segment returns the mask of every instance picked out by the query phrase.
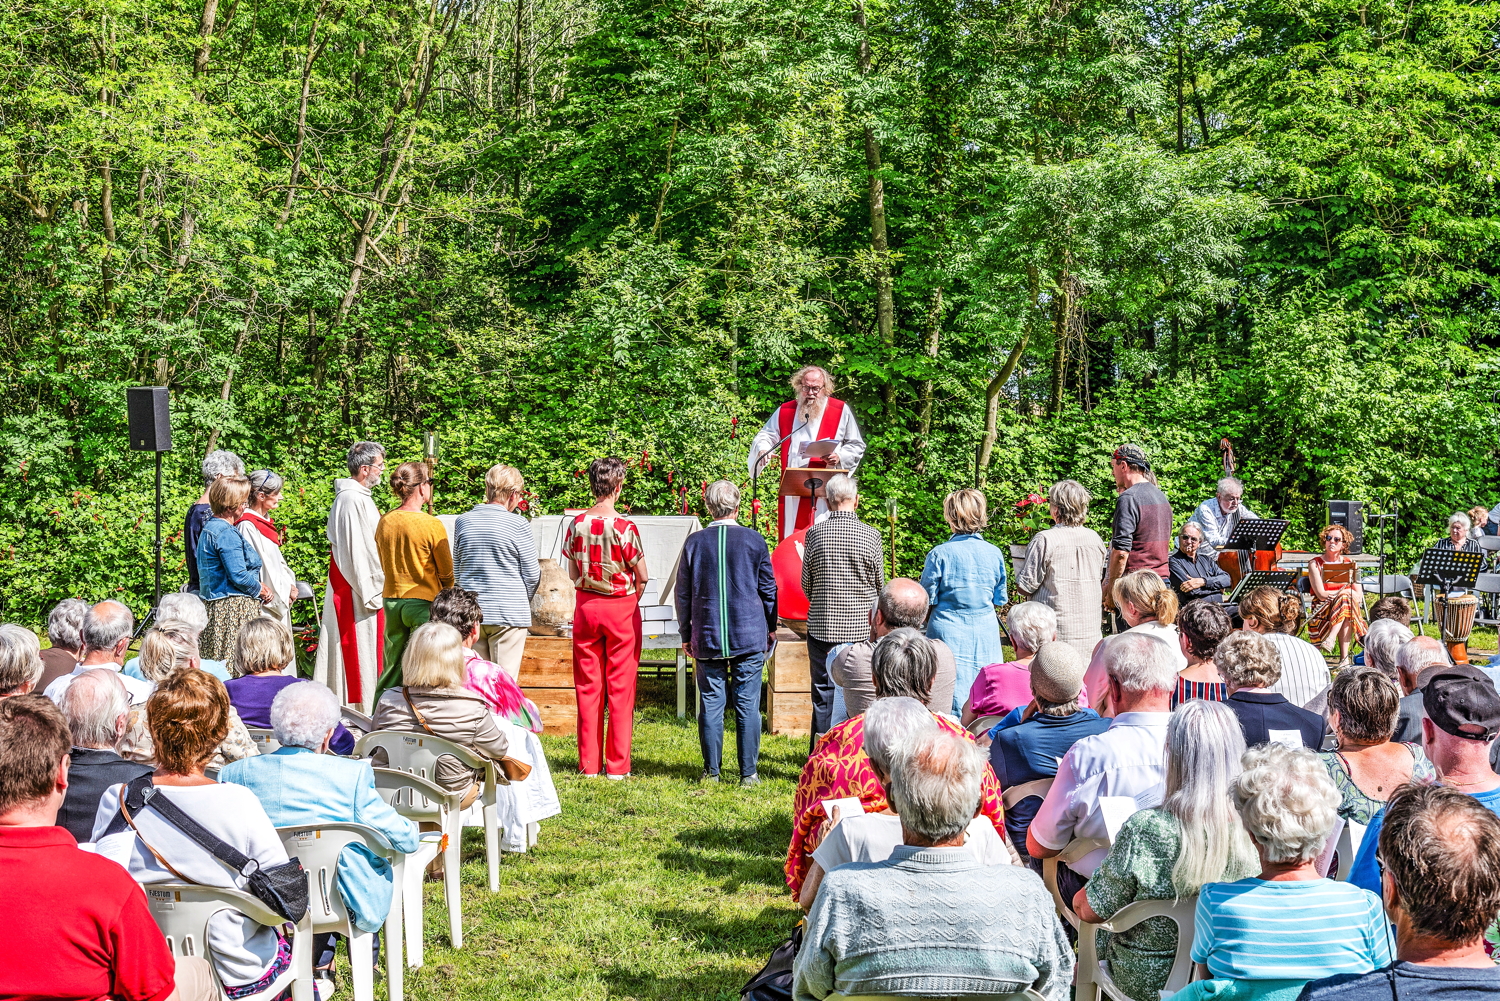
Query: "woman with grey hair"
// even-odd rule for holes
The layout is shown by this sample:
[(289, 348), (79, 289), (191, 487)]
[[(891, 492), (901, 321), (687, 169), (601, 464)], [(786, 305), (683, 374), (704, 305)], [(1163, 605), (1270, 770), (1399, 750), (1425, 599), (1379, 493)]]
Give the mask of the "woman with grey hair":
[(83, 657), (82, 625), (88, 609), (88, 604), (76, 597), (62, 599), (51, 611), (48, 618), (47, 630), (50, 646), (40, 654), (44, 666), (42, 676), (37, 682), (35, 690), (43, 693), (55, 678), (71, 673)]
[(297, 582), (284, 557), (281, 547), (283, 537), (271, 520), (271, 513), (281, 502), (285, 479), (269, 469), (259, 469), (249, 475), (251, 490), (248, 507), (236, 523), (237, 530), (262, 559), (261, 580), (270, 590), (271, 600), (265, 605), (265, 614), (280, 620), (291, 633), (290, 604), (297, 599)]
[[(1259, 857), (1232, 805), (1230, 791), (1246, 747), (1235, 715), (1220, 703), (1194, 699), (1179, 706), (1168, 723), (1166, 751), (1166, 795), (1161, 807), (1136, 812), (1122, 825), (1106, 857), (1086, 886), (1077, 892), (1072, 905), (1083, 920), (1096, 924), (1110, 919), (1129, 903), (1142, 900), (1172, 900), (1193, 896), (1204, 884), (1250, 877), (1260, 871)], [(1178, 933), (1173, 921), (1156, 917), (1115, 935), (1100, 932), (1099, 958), (1109, 961), (1112, 978), (1134, 1001), (1156, 1001), (1167, 980), (1175, 955)]]
[(43, 670), (39, 640), (31, 630), (15, 624), (7, 623), (0, 626), (0, 698), (30, 693), (34, 690)]
[(1290, 989), (1294, 983), (1342, 974), (1364, 974), (1391, 964), (1390, 932), (1380, 897), (1351, 884), (1319, 877), (1315, 862), (1334, 826), (1340, 797), (1314, 751), (1272, 743), (1246, 751), (1232, 790), (1235, 805), (1261, 860), (1259, 876), (1202, 886), (1198, 898), (1192, 956), (1201, 974), (1216, 980), (1281, 981)]
[(200, 466), (204, 487), (203, 492), (188, 510), (185, 520), (184, 541), (189, 578), (188, 587), (190, 592), (196, 594), (201, 586), (197, 560), (197, 542), (204, 526), (213, 515), (208, 497), (208, 489), (222, 476), (244, 476), (244, 462), (233, 452), (220, 449), (208, 453)]
[(1026, 705), (1031, 699), (1029, 666), (1041, 645), (1058, 639), (1057, 616), (1053, 609), (1040, 601), (1028, 601), (1013, 605), (1007, 613), (1007, 627), (1015, 653), (1015, 659), (1008, 662), (990, 664), (982, 668), (972, 684), (962, 708), (961, 722), (967, 727), (980, 717), (991, 715), (1003, 715), (1018, 706)]
[[(183, 633), (195, 649), (208, 623), (207, 610), (202, 600), (197, 595), (185, 592), (174, 592), (162, 596), (157, 611), (156, 619), (159, 627)], [(200, 658), (198, 667), (227, 683), (231, 676), (228, 660)], [(123, 674), (142, 680), (150, 680), (141, 670), (138, 657), (132, 657), (124, 663)]]
[(1039, 532), (1029, 543), (1025, 561), (1014, 583), (1021, 594), (1052, 607), (1057, 615), (1057, 639), (1074, 647), (1088, 659), (1101, 638), (1102, 585), (1107, 549), (1104, 542), (1096, 532), (1084, 526), (1091, 497), (1087, 489), (1073, 479), (1054, 483), (1048, 494), (1048, 508), (1055, 527)]
[(1410, 628), (1396, 619), (1373, 620), (1363, 642), (1364, 666), (1376, 669), (1399, 685), (1399, 673), (1397, 658), (1402, 647), (1414, 637)]

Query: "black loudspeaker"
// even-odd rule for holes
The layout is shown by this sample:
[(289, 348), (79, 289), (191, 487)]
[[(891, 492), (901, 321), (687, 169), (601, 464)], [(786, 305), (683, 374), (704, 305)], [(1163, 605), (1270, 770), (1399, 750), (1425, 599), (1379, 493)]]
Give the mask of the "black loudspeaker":
[(167, 387), (135, 387), (126, 389), (130, 445), (131, 450), (154, 452), (164, 452), (172, 449), (172, 438), (169, 408), (169, 391)]
[(1348, 555), (1359, 555), (1363, 553), (1363, 540), (1364, 528), (1362, 512), (1363, 502), (1344, 500), (1330, 500), (1328, 504), (1328, 523), (1347, 528), (1352, 536), (1352, 542), (1348, 550)]

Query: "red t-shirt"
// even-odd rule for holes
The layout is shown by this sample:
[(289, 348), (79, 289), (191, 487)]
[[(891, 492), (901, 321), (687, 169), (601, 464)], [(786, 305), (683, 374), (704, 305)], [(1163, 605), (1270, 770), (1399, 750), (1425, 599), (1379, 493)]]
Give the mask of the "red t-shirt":
[(63, 827), (0, 827), (0, 887), (6, 912), (4, 947), (0, 949), (0, 997), (19, 1000), (116, 998), (122, 1001), (163, 1001), (175, 988), (175, 961), (146, 904), (143, 892), (126, 870), (114, 862), (79, 849), (72, 835)]

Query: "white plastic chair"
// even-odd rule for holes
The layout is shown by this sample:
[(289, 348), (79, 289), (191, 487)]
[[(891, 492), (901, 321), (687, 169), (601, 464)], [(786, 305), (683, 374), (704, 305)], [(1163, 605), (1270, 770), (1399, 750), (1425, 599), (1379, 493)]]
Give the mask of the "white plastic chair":
[[(180, 883), (155, 883), (143, 885), (148, 907), (174, 956), (196, 956), (207, 960), (212, 969), (213, 959), (208, 947), (208, 923), (213, 916), (224, 911), (238, 912), (263, 925), (277, 927), (286, 923), (282, 917), (273, 913), (256, 897), (235, 889)], [(242, 1001), (269, 1001), (290, 986), (294, 1001), (314, 1001), (311, 913), (295, 925), (291, 965), (263, 991), (246, 997)], [(215, 968), (214, 976), (222, 998), (227, 998)]]
[(975, 736), (978, 736), (985, 733), (1004, 718), (1001, 714), (989, 714), (975, 719), (967, 728), (969, 733)]
[(1043, 879), (1053, 898), (1057, 914), (1076, 929), (1081, 927), (1082, 921), (1072, 909), (1070, 900), (1064, 901), (1058, 888), (1057, 870), (1059, 865), (1074, 862), (1098, 848), (1108, 849), (1111, 843), (1105, 839), (1080, 838), (1071, 842), (1056, 856), (1043, 860)]
[(389, 1001), (401, 1001), (404, 989), (404, 971), (402, 967), (404, 854), (390, 846), (377, 831), (352, 822), (301, 827), (285, 827), (277, 829), (289, 856), (298, 858), (309, 878), (309, 913), (314, 934), (338, 933), (347, 937), (354, 999), (358, 1001), (374, 1001), (373, 967), (374, 933), (362, 931), (354, 923), (341, 897), (337, 883), (338, 860), (343, 849), (352, 844), (361, 844), (375, 854), (387, 859), (393, 865), (393, 897), (386, 923), (386, 964)]
[(1056, 777), (1047, 777), (1007, 787), (1002, 791), (1002, 806), (1007, 810), (1013, 809), (1017, 803), (1031, 796), (1039, 796), (1045, 798)]
[[(835, 992), (827, 995), (828, 1001), (933, 1001), (930, 995), (851, 995)], [(995, 996), (996, 1001), (1047, 1001), (1040, 992), (1028, 987), (1019, 992)]]
[(1107, 921), (1098, 924), (1082, 923), (1079, 930), (1075, 1001), (1101, 1001), (1101, 995), (1115, 1001), (1132, 1001), (1115, 983), (1110, 974), (1099, 961), (1096, 946), (1096, 935), (1100, 929), (1115, 933), (1125, 931), (1151, 918), (1165, 917), (1177, 925), (1177, 944), (1172, 966), (1162, 996), (1166, 997), (1185, 987), (1193, 979), (1194, 965), (1191, 958), (1197, 895), (1177, 900), (1144, 900), (1128, 904)]
[(371, 716), (357, 709), (346, 705), (340, 708), (341, 721), (351, 732), (368, 733), (375, 729)]
[[(499, 892), (500, 835), (496, 794), (497, 779), (495, 763), (478, 756), (459, 744), (425, 733), (380, 730), (361, 735), (356, 746), (355, 757), (369, 757), (375, 747), (386, 749), (389, 767), (408, 772), (436, 781), (438, 757), (451, 754), (468, 767), (483, 771), (482, 791), (476, 802), (481, 803), (488, 872), (488, 884), (491, 892)], [(456, 853), (456, 844), (449, 849)]]
[(423, 884), (426, 866), (441, 852), (445, 855), (444, 888), (449, 917), (450, 940), (455, 948), (462, 948), (462, 914), (459, 877), (460, 797), (428, 779), (398, 769), (373, 768), (376, 788), (399, 814), (416, 823), (437, 823), (441, 831), (422, 834), (418, 850), (406, 857), (402, 873), (407, 962), (411, 968), (420, 968), (424, 961)]
[(281, 747), (275, 736), (274, 731), (270, 729), (250, 727), (246, 726), (247, 730), (255, 744), (258, 754), (269, 754), (277, 750)]

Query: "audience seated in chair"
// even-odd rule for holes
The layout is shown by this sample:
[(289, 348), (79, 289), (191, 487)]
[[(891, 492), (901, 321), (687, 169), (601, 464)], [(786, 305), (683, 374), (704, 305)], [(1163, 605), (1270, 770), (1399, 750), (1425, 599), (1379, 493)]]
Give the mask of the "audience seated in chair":
[(63, 696), (61, 708), (72, 738), (67, 790), (57, 821), (81, 843), (90, 842), (100, 800), (107, 789), (133, 781), (154, 771), (151, 765), (125, 760), (114, 749), (124, 736), (131, 710), (125, 690), (116, 673), (102, 669), (91, 669), (76, 677)]
[(1401, 742), (1418, 742), (1423, 740), (1422, 720), (1425, 716), (1422, 689), (1434, 668), (1448, 667), (1451, 661), (1443, 644), (1436, 637), (1420, 636), (1401, 646), (1396, 659), (1399, 682), (1404, 694), (1400, 704), (1396, 731), (1392, 739)]
[(483, 625), (483, 612), (476, 592), (454, 587), (439, 592), (432, 602), (429, 621), (445, 623), (454, 627), (462, 638), (465, 673), (464, 687), (480, 694), (493, 713), (527, 730), (540, 733), (543, 727), (539, 708), (523, 694), (517, 683), (503, 667), (481, 657), (473, 648), (480, 637)]
[(40, 645), (35, 634), (25, 627), (10, 623), (0, 625), (0, 698), (32, 693), (44, 669)]
[(1409, 781), (1427, 781), (1435, 778), (1435, 771), (1420, 743), (1393, 742), (1401, 693), (1392, 680), (1376, 668), (1366, 667), (1342, 669), (1332, 686), (1328, 700), (1330, 725), (1338, 739), (1338, 750), (1319, 754), (1342, 798), (1337, 811), (1345, 821), (1366, 827), (1395, 788)]
[(1312, 981), (1303, 990), (1300, 1001), (1418, 1001), (1441, 998), (1445, 1001), (1476, 1001), (1500, 996), (1500, 971), (1487, 953), (1485, 934), (1500, 906), (1500, 819), (1477, 800), (1459, 790), (1438, 785), (1412, 784), (1400, 787), (1388, 802), (1379, 836), (1380, 855), (1387, 863), (1382, 885), (1385, 908), (1395, 927), (1396, 962), (1390, 967), (1363, 974), (1343, 974)]
[(52, 681), (73, 671), (83, 655), (82, 625), (89, 606), (79, 598), (69, 597), (62, 600), (48, 613), (47, 632), (50, 645), (39, 653), (45, 667), (41, 676), (36, 682), (32, 691), (43, 694)]
[[(196, 644), (190, 634), (164, 623), (148, 631), (142, 639), (140, 662), (148, 683), (154, 686), (180, 671), (199, 670), (200, 660)], [(120, 754), (129, 760), (142, 763), (155, 764), (155, 751), (144, 705), (131, 708), (125, 733), (117, 745)], [(227, 735), (206, 766), (217, 770), (229, 762), (257, 754), (258, 750), (247, 728), (231, 705), (229, 711), (229, 726)]]
[(967, 829), (979, 808), (981, 777), (988, 770), (982, 751), (964, 736), (931, 731), (921, 736), (891, 777), (891, 799), (899, 814), (903, 841), (885, 861), (843, 864), (822, 879), (793, 968), (793, 996), (800, 1001), (826, 998), (835, 990), (849, 995), (994, 996), (1033, 988), (1051, 1001), (1064, 1001), (1069, 995), (1074, 957), (1041, 879), (1027, 868), (1013, 865), (984, 865), (963, 845)]
[[(889, 806), (879, 812), (842, 817), (837, 805), (816, 848), (799, 900), (804, 911), (810, 910), (817, 894), (817, 888), (825, 874), (846, 863), (884, 861), (895, 848), (903, 842), (900, 816)], [(864, 750), (879, 782), (889, 790), (893, 771), (902, 767), (916, 742), (928, 734), (939, 732), (932, 712), (914, 699), (904, 697), (876, 700), (864, 714)], [(964, 845), (984, 865), (1017, 863), (1016, 853), (1003, 842), (988, 818), (976, 815), (966, 829)]]
[[(1204, 884), (1253, 876), (1262, 869), (1256, 851), (1231, 803), (1230, 788), (1239, 771), (1245, 745), (1236, 717), (1220, 703), (1194, 699), (1178, 707), (1168, 723), (1166, 793), (1162, 807), (1138, 811), (1121, 826), (1105, 859), (1071, 902), (1082, 921), (1100, 924), (1134, 901), (1191, 899)], [(1156, 1001), (1167, 982), (1177, 948), (1178, 927), (1167, 918), (1152, 918), (1112, 936), (1100, 931), (1099, 959), (1109, 962), (1114, 983), (1135, 1001)]]
[[(134, 631), (134, 617), (130, 610), (119, 601), (105, 600), (90, 607), (85, 614), (81, 631), (83, 647), (81, 660), (70, 673), (61, 675), (48, 684), (44, 694), (56, 704), (60, 704), (62, 696), (73, 677), (88, 669), (99, 667), (120, 672)], [(133, 706), (143, 704), (152, 689), (150, 682), (122, 675), (122, 681)]]
[(1028, 601), (1012, 605), (1006, 615), (1007, 628), (1015, 654), (1015, 661), (982, 665), (968, 693), (958, 693), (962, 708), (961, 722), (967, 727), (980, 717), (991, 715), (1004, 715), (1017, 707), (1026, 705), (1031, 699), (1029, 672), (1036, 653), (1045, 644), (1057, 640), (1057, 615), (1053, 609), (1040, 601)]
[[(821, 737), (803, 768), (794, 797), (792, 820), (793, 831), (783, 872), (796, 899), (812, 861), (812, 836), (826, 820), (822, 800), (857, 797), (866, 813), (878, 813), (890, 806), (885, 787), (876, 776), (863, 749), (863, 714), (836, 725)], [(932, 682), (937, 670), (936, 646), (914, 629), (905, 627), (888, 632), (875, 646), (871, 665), (877, 699), (907, 697), (929, 705)], [(1004, 821), (999, 785), (989, 767), (983, 769), (980, 810), (996, 827)], [(973, 740), (951, 716), (934, 713), (934, 720), (939, 729)]]
[[(838, 687), (836, 695), (842, 698), (845, 716), (833, 718), (836, 725), (859, 715), (877, 698), (872, 673), (873, 648), (883, 636), (898, 628), (922, 629), (930, 611), (927, 592), (920, 583), (909, 578), (893, 578), (882, 587), (873, 608), (868, 613), (870, 633), (867, 639), (847, 645), (829, 664), (830, 677)], [(952, 650), (940, 640), (931, 640), (936, 659), (936, 669), (926, 705), (935, 713), (951, 715), (955, 695), (956, 661)]]
[(1234, 633), (1222, 641), (1216, 651), (1216, 662), (1228, 685), (1229, 695), (1225, 703), (1239, 719), (1247, 746), (1253, 747), (1271, 740), (1273, 730), (1280, 736), (1298, 739), (1303, 747), (1317, 751), (1329, 729), (1322, 717), (1290, 702), (1286, 696), (1273, 689), (1281, 676), (1281, 660), (1276, 647), (1264, 636), (1246, 630)]
[[(331, 689), (312, 681), (295, 681), (277, 694), (270, 709), (271, 723), (280, 746), (277, 751), (231, 763), (220, 772), (219, 781), (248, 788), (260, 802), (274, 827), (281, 828), (352, 822), (372, 828), (399, 852), (412, 853), (419, 847), (417, 825), (399, 815), (377, 792), (371, 762), (335, 756), (328, 752), (341, 715), (337, 700)], [(389, 913), (394, 890), (391, 865), (361, 845), (349, 845), (339, 855), (337, 878), (339, 893), (359, 930), (373, 932), (383, 925)], [(331, 970), (333, 959), (332, 935), (313, 950), (318, 970)], [(264, 619), (282, 630), (280, 621)]]
[[(184, 634), (189, 644), (196, 649), (208, 623), (207, 608), (197, 594), (185, 592), (174, 592), (162, 595), (155, 619), (156, 626), (169, 629)], [(231, 676), (228, 662), (201, 657), (199, 664), (201, 669), (226, 682)], [(144, 680), (149, 680), (140, 667), (138, 656), (124, 661), (122, 674)]]
[[(160, 682), (146, 703), (147, 721), (159, 766), (153, 776), (155, 790), (208, 831), (268, 869), (289, 860), (282, 842), (256, 796), (245, 787), (219, 783), (204, 776), (205, 768), (229, 733), (230, 703), (222, 682), (199, 669), (182, 669)], [(232, 871), (134, 794), (124, 809), (120, 803), (124, 786), (116, 786), (103, 795), (93, 833), (101, 852), (122, 860), (132, 876), (142, 883), (187, 881), (244, 890), (248, 879)], [(208, 952), (231, 1000), (260, 991), (290, 966), (292, 947), (279, 928), (259, 925), (241, 913), (223, 912), (210, 920)]]
[[(264, 616), (245, 623), (237, 634), (233, 665), (236, 676), (225, 683), (232, 705), (245, 726), (261, 729), (272, 729), (272, 704), (279, 693), (300, 680), (295, 674), (288, 675), (283, 671), (296, 660), (293, 637), (281, 620)], [(330, 750), (336, 755), (351, 755), (355, 747), (355, 737), (340, 723), (335, 728)]]
[[(1334, 827), (1339, 796), (1314, 751), (1273, 743), (1247, 750), (1232, 791), (1240, 816), (1260, 856), (1262, 870), (1257, 877), (1204, 885), (1198, 895), (1192, 956), (1201, 973), (1215, 980), (1271, 982), (1284, 986), (1343, 973), (1364, 974), (1390, 963), (1389, 933), (1379, 898), (1361, 888), (1318, 876), (1314, 863)], [(1210, 990), (1193, 984), (1188, 990)]]
[[(1075, 646), (1061, 642), (1044, 643), (1031, 661), (1029, 673), (1032, 696), (1030, 704), (1011, 713), (991, 732), (990, 761), (1007, 799), (1004, 818), (1006, 833), (1024, 861), (1031, 861), (1026, 851), (1026, 834), (1043, 801), (1044, 793), (1032, 784), (1053, 779), (1062, 758), (1078, 740), (1105, 732), (1112, 722), (1086, 706), (1086, 696), (1081, 687), (1087, 661)], [(1019, 788), (1030, 785), (1039, 790), (1033, 793)]]
[[(403, 651), (403, 685), (387, 690), (377, 703), (373, 719), (375, 729), (429, 734), (457, 743), (481, 758), (497, 761), (508, 754), (508, 742), (480, 694), (466, 687), (461, 636), (447, 623), (427, 622), (417, 627)], [(461, 808), (469, 807), (480, 794), (483, 773), (471, 768), (450, 754), (439, 757), (434, 780), (446, 789), (463, 794)], [(370, 756), (377, 767), (385, 767), (388, 761), (384, 748), (375, 748)]]
[(0, 950), (0, 997), (38, 999), (112, 998), (121, 1001), (210, 1001), (218, 996), (206, 963), (195, 957), (175, 959), (151, 915), (142, 890), (117, 863), (79, 849), (71, 834), (54, 823), (67, 788), (69, 730), (58, 707), (40, 695), (26, 695), (0, 701), (0, 886), (4, 887), (7, 916), (5, 947)]
[[(1165, 751), (1170, 700), (1176, 684), (1179, 652), (1148, 633), (1127, 633), (1113, 637), (1103, 654), (1108, 703), (1118, 711), (1105, 732), (1075, 741), (1060, 762), (1055, 779), (1027, 833), (1028, 855), (1039, 860), (1058, 856), (1074, 839), (1110, 840), (1100, 801), (1104, 797), (1129, 797), (1139, 811), (1160, 805), (1165, 791)], [(1097, 848), (1058, 870), (1058, 890), (1068, 902), (1106, 856), (1108, 848)]]

